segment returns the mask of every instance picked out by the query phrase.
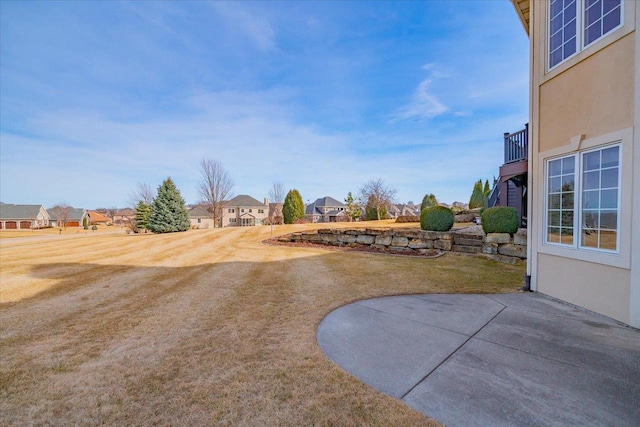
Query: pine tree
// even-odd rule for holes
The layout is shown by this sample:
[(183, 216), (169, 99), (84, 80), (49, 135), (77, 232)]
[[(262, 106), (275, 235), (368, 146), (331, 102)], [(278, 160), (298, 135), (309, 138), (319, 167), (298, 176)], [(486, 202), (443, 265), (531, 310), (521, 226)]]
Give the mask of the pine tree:
[(157, 195), (153, 201), (147, 227), (151, 231), (155, 233), (165, 233), (170, 232), (185, 231), (190, 228), (190, 223), (184, 200), (173, 182), (171, 178), (167, 178), (158, 189)]
[(356, 204), (351, 192), (348, 192), (345, 202), (347, 206), (346, 211), (347, 215), (350, 217), (351, 221), (355, 221), (360, 218), (361, 214), (360, 207)]
[(421, 205), (421, 211), (429, 207), (438, 205), (438, 202), (434, 194), (426, 194), (423, 199)]
[(491, 191), (491, 187), (490, 189), (488, 178), (485, 182), (484, 186), (483, 191), (485, 198), (488, 197)]
[(283, 210), (283, 215), (285, 224), (291, 224), (295, 223), (299, 219), (304, 219), (305, 215), (304, 208), (304, 204), (301, 196), (297, 189), (291, 189), (287, 194), (284, 201)]
[(139, 201), (136, 207), (136, 224), (139, 229), (147, 230), (149, 226), (149, 219), (151, 212), (151, 207), (142, 201)]
[(472, 209), (484, 207), (485, 201), (485, 196), (483, 192), (483, 186), (481, 178), (475, 183), (474, 187), (469, 203), (469, 209)]

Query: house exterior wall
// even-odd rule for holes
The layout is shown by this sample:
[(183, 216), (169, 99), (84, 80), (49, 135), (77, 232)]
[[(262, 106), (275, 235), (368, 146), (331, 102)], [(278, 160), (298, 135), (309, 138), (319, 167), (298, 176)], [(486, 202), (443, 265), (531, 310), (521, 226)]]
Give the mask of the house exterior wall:
[[(640, 27), (640, 10), (635, 1), (623, 1), (623, 25), (551, 70), (547, 70), (547, 25), (548, 1), (530, 1), (530, 58), (531, 62), (529, 172), (529, 224), (527, 274), (531, 275), (531, 288), (640, 328), (640, 173), (633, 173), (640, 170), (640, 83), (640, 38), (636, 29)], [(547, 160), (584, 151), (618, 141), (622, 151), (619, 182), (619, 224), (617, 253), (554, 246), (545, 242), (546, 179), (545, 170)], [(581, 177), (576, 173), (576, 182)]]
[[(222, 210), (222, 226), (225, 227), (241, 226), (242, 224), (241, 217), (248, 215), (255, 217), (255, 225), (262, 225), (263, 221), (268, 218), (269, 213), (269, 209), (267, 205), (258, 205), (256, 206), (241, 206), (233, 207), (225, 206)], [(228, 211), (233, 210), (233, 213)]]
[(191, 224), (191, 228), (205, 229), (209, 228), (213, 228), (213, 219), (210, 217), (204, 218), (190, 217), (189, 219)]

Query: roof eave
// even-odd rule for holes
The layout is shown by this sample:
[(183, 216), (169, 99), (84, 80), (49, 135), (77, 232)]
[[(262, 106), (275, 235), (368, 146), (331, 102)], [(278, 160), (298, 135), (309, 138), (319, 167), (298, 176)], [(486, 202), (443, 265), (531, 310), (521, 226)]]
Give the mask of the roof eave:
[(513, 5), (527, 35), (531, 34), (530, 33), (529, 27), (530, 21), (529, 17), (530, 15), (530, 0), (511, 0), (512, 5)]

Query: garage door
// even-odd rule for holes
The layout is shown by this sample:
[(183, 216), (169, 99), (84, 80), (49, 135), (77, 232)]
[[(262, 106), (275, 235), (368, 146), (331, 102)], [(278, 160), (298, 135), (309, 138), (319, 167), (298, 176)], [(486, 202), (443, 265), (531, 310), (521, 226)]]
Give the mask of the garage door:
[(29, 221), (21, 221), (20, 224), (20, 229), (30, 229), (31, 227), (31, 222)]
[(6, 224), (6, 229), (17, 229), (17, 223), (14, 221), (7, 221)]
[(79, 221), (68, 221), (66, 224), (67, 227), (79, 227)]

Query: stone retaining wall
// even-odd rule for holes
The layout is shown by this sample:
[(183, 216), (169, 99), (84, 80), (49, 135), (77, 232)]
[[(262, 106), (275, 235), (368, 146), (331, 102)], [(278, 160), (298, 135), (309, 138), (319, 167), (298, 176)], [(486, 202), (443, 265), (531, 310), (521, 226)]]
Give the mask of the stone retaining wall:
[(277, 241), (284, 242), (322, 244), (336, 246), (368, 246), (374, 249), (394, 253), (403, 253), (421, 255), (437, 250), (476, 254), (483, 254), (489, 258), (498, 261), (513, 264), (526, 257), (526, 232), (520, 231), (512, 237), (507, 233), (494, 233), (486, 236), (474, 234), (467, 234), (462, 231), (438, 232), (415, 229), (380, 229), (368, 228), (366, 229), (320, 229), (316, 231), (299, 232), (279, 237)]

